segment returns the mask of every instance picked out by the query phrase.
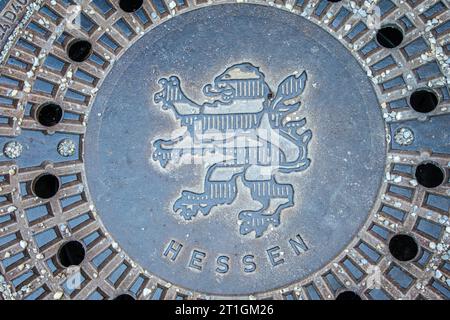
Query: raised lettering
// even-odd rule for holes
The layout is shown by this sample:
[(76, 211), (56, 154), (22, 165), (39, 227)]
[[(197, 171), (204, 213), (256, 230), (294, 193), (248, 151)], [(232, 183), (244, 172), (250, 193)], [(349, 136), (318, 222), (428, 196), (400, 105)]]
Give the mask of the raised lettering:
[[(183, 246), (182, 244), (175, 241), (176, 240), (171, 240), (171, 241), (167, 247), (166, 248), (163, 254), (166, 257), (168, 257), (173, 261), (175, 261), (177, 257)], [(169, 257), (169, 253), (170, 255), (171, 253), (171, 257)]]
[(188, 266), (191, 268), (196, 269), (200, 271), (202, 270), (202, 266), (201, 264), (206, 256), (206, 253), (197, 250), (193, 250), (190, 261)]
[(296, 255), (300, 255), (300, 254), (305, 252), (309, 249), (308, 248), (303, 240), (299, 234), (297, 234), (296, 237), (296, 239), (289, 239), (289, 243), (293, 249)]
[(245, 255), (242, 260), (244, 265), (244, 272), (249, 273), (251, 273), (255, 271), (256, 269), (256, 264), (252, 261), (254, 260), (254, 256), (252, 255)]
[(230, 259), (228, 256), (222, 255), (217, 258), (217, 265), (216, 272), (219, 273), (224, 274), (228, 272), (229, 270), (229, 265), (228, 263)]
[(269, 260), (273, 267), (277, 266), (284, 263), (284, 259), (279, 257), (281, 256), (280, 252), (277, 252), (281, 249), (280, 248), (279, 246), (276, 246), (266, 250)]

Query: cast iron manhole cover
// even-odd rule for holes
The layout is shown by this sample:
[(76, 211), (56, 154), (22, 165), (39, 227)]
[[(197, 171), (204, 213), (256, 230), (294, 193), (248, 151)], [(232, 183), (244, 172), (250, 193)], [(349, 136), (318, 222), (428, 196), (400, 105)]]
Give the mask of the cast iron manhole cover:
[(0, 146), (0, 299), (206, 299), (227, 298), (268, 299), (450, 299), (450, 175), (450, 60), (450, 14), (447, 0), (395, 0), (341, 1), (313, 0), (239, 1), (170, 0), (1, 1)]

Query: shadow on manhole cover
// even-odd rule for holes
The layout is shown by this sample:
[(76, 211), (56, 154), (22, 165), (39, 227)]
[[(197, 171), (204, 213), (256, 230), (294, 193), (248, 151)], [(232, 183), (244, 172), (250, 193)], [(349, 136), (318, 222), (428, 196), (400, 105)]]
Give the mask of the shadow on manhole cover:
[(12, 1), (1, 1), (2, 16), (8, 27), (1, 35), (0, 119), (0, 299), (99, 299), (118, 300), (234, 298), (263, 299), (450, 299), (450, 183), (450, 94), (449, 90), (450, 12), (445, 1), (343, 1), (311, 0), (240, 3), (229, 1), (99, 1), (32, 1), (18, 10)]

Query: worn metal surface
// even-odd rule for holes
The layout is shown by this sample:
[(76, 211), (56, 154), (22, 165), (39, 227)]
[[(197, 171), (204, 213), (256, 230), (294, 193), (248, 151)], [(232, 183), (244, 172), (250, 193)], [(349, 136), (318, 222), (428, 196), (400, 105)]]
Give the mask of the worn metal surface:
[[(83, 1), (81, 17), (69, 1), (8, 2), (2, 12), (3, 44), (0, 86), (0, 145), (2, 149), (0, 189), (0, 287), (3, 299), (110, 299), (125, 293), (139, 299), (222, 298), (333, 299), (345, 291), (353, 291), (364, 299), (449, 299), (449, 168), (450, 163), (448, 49), (450, 37), (448, 2), (440, 1), (378, 1), (380, 22), (365, 3), (316, 1), (230, 3), (147, 2), (135, 13), (123, 12), (116, 1)], [(375, 40), (378, 28), (395, 25), (403, 35), (399, 46), (388, 49)], [(75, 38), (89, 40), (93, 53), (85, 62), (74, 62), (66, 55)], [(39, 194), (37, 179), (45, 173), (59, 177), (55, 195)], [(437, 107), (421, 112), (426, 102), (409, 99), (420, 88), (437, 95)], [(64, 112), (54, 111), (50, 118), (58, 124), (46, 127), (38, 122), (43, 105), (58, 104)], [(409, 234), (414, 241), (402, 241), (396, 234)], [(78, 255), (80, 248), (69, 241), (81, 242), (86, 255)], [(70, 286), (75, 274), (78, 286)], [(242, 135), (248, 140), (240, 146)]]

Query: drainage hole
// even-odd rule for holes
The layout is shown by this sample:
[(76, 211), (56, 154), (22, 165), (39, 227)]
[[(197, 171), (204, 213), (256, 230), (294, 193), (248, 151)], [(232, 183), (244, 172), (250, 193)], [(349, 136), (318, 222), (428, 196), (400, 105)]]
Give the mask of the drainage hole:
[(119, 295), (112, 300), (116, 300), (127, 301), (135, 300), (136, 299), (132, 296), (128, 294), (122, 294), (120, 295)]
[(37, 177), (34, 181), (32, 185), (32, 190), (35, 195), (40, 198), (44, 199), (48, 199), (54, 197), (59, 190), (60, 186), (59, 179), (55, 176), (51, 174), (44, 174)]
[(376, 38), (379, 44), (384, 47), (387, 48), (394, 48), (398, 46), (402, 43), (403, 39), (403, 34), (399, 27), (393, 26), (386, 26), (381, 28), (381, 29), (377, 31)]
[(404, 234), (397, 234), (390, 239), (389, 246), (389, 250), (393, 257), (400, 261), (408, 261), (413, 260), (417, 256), (419, 249), (418, 245), (414, 238), (408, 235)]
[(356, 293), (352, 291), (342, 291), (344, 292), (339, 293), (337, 297), (336, 296), (336, 300), (362, 300), (360, 296)]
[(420, 113), (427, 113), (432, 111), (437, 107), (438, 103), (438, 98), (436, 94), (431, 91), (422, 89), (419, 89), (412, 93), (410, 97), (410, 104), (412, 108), (416, 111)]
[(51, 127), (56, 125), (61, 121), (63, 116), (63, 112), (62, 108), (58, 105), (53, 103), (46, 103), (41, 106), (37, 111), (37, 121), (42, 125), (46, 127)]
[(427, 163), (422, 163), (417, 166), (415, 174), (416, 179), (419, 184), (427, 188), (434, 188), (440, 186), (444, 181), (444, 171), (437, 165), (433, 163), (429, 162)]
[(85, 257), (85, 251), (84, 247), (80, 242), (76, 241), (69, 241), (63, 245), (60, 249), (58, 253), (59, 262), (65, 267), (76, 266), (80, 265), (83, 261)]
[(138, 10), (142, 7), (143, 3), (143, 0), (120, 0), (119, 3), (120, 8), (124, 11), (130, 13), (134, 12)]
[(68, 47), (67, 53), (70, 59), (76, 62), (83, 62), (87, 60), (90, 56), (92, 53), (92, 46), (90, 42), (86, 40), (79, 39), (75, 39), (77, 40), (72, 41)]

